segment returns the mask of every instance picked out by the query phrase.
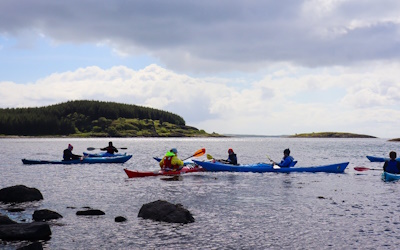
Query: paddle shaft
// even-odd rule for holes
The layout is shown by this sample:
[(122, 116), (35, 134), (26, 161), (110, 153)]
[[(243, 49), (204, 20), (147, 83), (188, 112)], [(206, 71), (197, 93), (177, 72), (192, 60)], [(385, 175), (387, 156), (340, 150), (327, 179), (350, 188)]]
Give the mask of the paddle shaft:
[[(100, 148), (88, 147), (87, 149), (88, 151), (92, 151), (96, 149), (102, 149)], [(116, 149), (122, 149), (123, 150), (127, 149), (127, 147), (121, 147)]]

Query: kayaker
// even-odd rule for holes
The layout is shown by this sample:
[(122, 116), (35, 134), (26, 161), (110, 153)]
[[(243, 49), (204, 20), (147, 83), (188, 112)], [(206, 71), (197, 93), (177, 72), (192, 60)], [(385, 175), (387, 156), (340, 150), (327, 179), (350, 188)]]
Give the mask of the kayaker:
[(67, 150), (66, 148), (63, 152), (63, 157), (64, 161), (68, 161), (72, 160), (81, 159), (82, 156), (78, 155), (76, 155), (72, 153), (73, 147), (71, 144), (69, 144)]
[(294, 160), (294, 159), (291, 155), (290, 157), (290, 152), (289, 148), (288, 148), (283, 151), (284, 156), (281, 161), (280, 163), (275, 163), (277, 162), (272, 161), (274, 166), (275, 165), (276, 165), (280, 167), (290, 167), (290, 166)]
[(389, 154), (390, 159), (389, 161), (385, 161), (383, 168), (384, 171), (390, 173), (396, 174), (400, 174), (400, 162), (396, 161), (397, 153), (393, 151), (392, 150)]
[(113, 152), (118, 152), (118, 149), (114, 147), (112, 142), (110, 141), (108, 146), (104, 148), (102, 148), (99, 150), (106, 151), (108, 152), (106, 153), (113, 154), (115, 153)]
[(177, 149), (175, 148), (174, 148), (169, 151), (166, 154), (163, 158), (159, 163), (159, 167), (160, 166), (162, 170), (178, 170), (182, 168), (184, 164), (182, 160), (179, 159), (177, 155), (178, 153)]
[(218, 160), (219, 162), (227, 164), (238, 165), (237, 160), (237, 156), (234, 152), (232, 148), (229, 148), (228, 151), (228, 159), (226, 160)]

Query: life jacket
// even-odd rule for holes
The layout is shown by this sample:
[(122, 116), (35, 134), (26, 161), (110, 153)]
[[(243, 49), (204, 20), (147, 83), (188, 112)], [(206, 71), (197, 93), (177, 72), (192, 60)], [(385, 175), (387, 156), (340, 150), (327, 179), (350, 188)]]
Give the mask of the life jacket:
[(164, 156), (163, 161), (163, 167), (161, 168), (166, 169), (178, 169), (179, 167), (179, 165), (172, 165), (172, 160), (175, 155), (175, 154), (171, 152), (166, 152), (168, 153)]
[(399, 163), (397, 161), (393, 160), (389, 160), (387, 163), (387, 165), (385, 169), (386, 172), (390, 173), (399, 174), (400, 172), (400, 168), (399, 170), (398, 165)]

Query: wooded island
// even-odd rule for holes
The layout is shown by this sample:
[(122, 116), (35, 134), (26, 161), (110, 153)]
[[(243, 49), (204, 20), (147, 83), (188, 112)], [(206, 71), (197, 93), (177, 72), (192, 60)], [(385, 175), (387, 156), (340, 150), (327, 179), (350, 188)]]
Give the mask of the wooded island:
[(106, 102), (82, 100), (80, 101), (69, 101), (64, 103), (42, 107), (28, 108), (12, 108), (0, 109), (0, 135), (7, 136), (60, 136), (83, 137), (213, 137), (222, 136), (215, 133), (210, 134), (191, 126), (186, 126), (185, 120), (180, 116), (169, 112), (151, 108), (134, 105), (123, 104), (112, 102)]

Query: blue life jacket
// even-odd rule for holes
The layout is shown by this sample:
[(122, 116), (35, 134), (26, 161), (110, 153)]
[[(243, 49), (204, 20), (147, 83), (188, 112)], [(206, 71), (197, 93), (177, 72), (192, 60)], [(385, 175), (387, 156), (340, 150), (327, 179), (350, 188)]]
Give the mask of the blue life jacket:
[(400, 174), (399, 164), (400, 163), (395, 160), (388, 160), (390, 161), (386, 161), (384, 165), (384, 171), (390, 173), (396, 174)]

